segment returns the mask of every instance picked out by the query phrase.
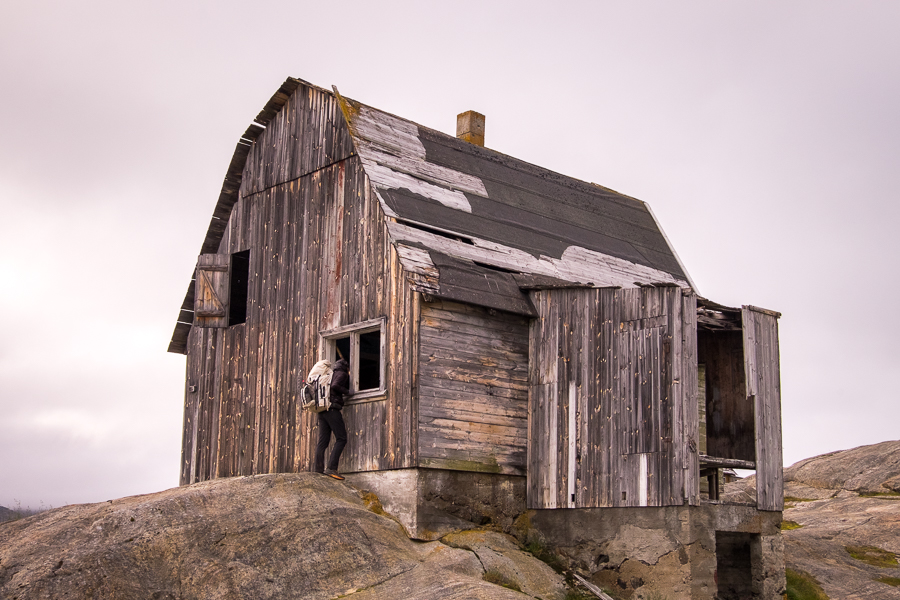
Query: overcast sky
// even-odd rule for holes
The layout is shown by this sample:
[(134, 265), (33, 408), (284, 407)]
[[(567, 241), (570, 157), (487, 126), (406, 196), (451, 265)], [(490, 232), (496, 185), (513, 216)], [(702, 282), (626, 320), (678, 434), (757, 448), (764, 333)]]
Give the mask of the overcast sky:
[(824, 452), (900, 438), (897, 307), (900, 209), (900, 3), (879, 1), (539, 2), (74, 2), (29, 0), (0, 6), (0, 481), (0, 506), (95, 502), (178, 485), (185, 358), (165, 351), (237, 139), (286, 76), (298, 77), (432, 128), (454, 134), (456, 113), (471, 109), (487, 114), (486, 146), (649, 202), (703, 296), (727, 305), (751, 304), (780, 311), (785, 464)]

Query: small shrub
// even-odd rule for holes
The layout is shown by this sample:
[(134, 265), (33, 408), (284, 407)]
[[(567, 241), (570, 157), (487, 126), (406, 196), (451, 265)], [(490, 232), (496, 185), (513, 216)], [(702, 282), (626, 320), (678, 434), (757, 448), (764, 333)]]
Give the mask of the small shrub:
[(798, 529), (802, 527), (802, 525), (794, 521), (788, 520), (783, 520), (780, 525), (780, 529), (784, 531)]
[(785, 569), (785, 573), (787, 582), (787, 590), (786, 597), (790, 600), (830, 600), (815, 578), (808, 573), (801, 571), (795, 571), (791, 569)]
[(367, 490), (360, 492), (359, 496), (365, 504), (367, 509), (376, 514), (384, 516), (387, 516), (377, 495)]
[(483, 580), (493, 584), (499, 585), (506, 588), (521, 592), (522, 591), (517, 583), (498, 571), (493, 569), (487, 569), (483, 576)]
[(845, 550), (849, 553), (852, 558), (859, 560), (873, 566), (883, 568), (898, 567), (897, 556), (893, 553), (874, 546), (845, 546)]
[(555, 571), (560, 574), (563, 574), (565, 569), (564, 565), (558, 556), (538, 541), (533, 541), (528, 543), (525, 549), (535, 557), (549, 565)]
[(900, 578), (896, 577), (883, 577), (876, 580), (877, 581), (896, 587), (900, 586)]

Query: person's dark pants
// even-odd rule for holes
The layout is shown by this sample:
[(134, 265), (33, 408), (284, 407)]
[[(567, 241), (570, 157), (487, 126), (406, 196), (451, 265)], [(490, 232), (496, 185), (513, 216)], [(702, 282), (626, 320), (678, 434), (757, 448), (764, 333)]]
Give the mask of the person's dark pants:
[(347, 436), (345, 424), (340, 410), (330, 409), (329, 410), (318, 413), (318, 426), (319, 434), (315, 457), (315, 471), (321, 473), (325, 471), (324, 458), (325, 452), (329, 444), (332, 432), (334, 434), (335, 442), (328, 463), (328, 469), (337, 471), (340, 456), (347, 442)]

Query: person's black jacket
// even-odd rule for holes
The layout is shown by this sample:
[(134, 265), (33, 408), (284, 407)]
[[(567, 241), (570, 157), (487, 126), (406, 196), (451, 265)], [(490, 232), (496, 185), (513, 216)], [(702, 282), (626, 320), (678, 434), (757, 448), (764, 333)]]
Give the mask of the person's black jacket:
[(333, 366), (333, 372), (330, 389), (330, 399), (332, 408), (339, 410), (343, 409), (345, 396), (349, 395), (349, 381), (348, 364), (346, 360), (340, 358)]

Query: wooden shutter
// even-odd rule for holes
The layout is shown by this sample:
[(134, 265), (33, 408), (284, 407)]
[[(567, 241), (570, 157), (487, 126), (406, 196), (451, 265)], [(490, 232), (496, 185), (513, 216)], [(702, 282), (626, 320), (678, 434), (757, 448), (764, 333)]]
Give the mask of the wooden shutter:
[(778, 330), (777, 323), (778, 313), (748, 306), (742, 307), (744, 357), (747, 395), (754, 407), (757, 480), (757, 503), (760, 510), (783, 511), (783, 471)]
[(196, 269), (195, 283), (194, 324), (199, 327), (227, 327), (228, 323), (229, 275), (229, 267), (230, 255), (224, 254), (204, 254), (199, 257)]

